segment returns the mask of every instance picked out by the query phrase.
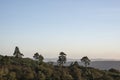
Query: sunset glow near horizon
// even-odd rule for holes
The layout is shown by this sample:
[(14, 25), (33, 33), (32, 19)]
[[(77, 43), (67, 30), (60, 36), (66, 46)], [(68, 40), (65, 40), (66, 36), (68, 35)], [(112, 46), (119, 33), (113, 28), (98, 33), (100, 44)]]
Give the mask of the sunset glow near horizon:
[(93, 59), (98, 58), (109, 59), (120, 60), (120, 4), (119, 6), (120, 0), (66, 0), (0, 0), (0, 54), (3, 55), (12, 55), (16, 46), (18, 46), (19, 47), (21, 52), (26, 56), (24, 57), (31, 57), (33, 56), (35, 52), (37, 52), (41, 54), (46, 58), (57, 58), (60, 52), (62, 52), (62, 51), (66, 53), (68, 58), (73, 58), (78, 59), (84, 56), (88, 56), (88, 57)]

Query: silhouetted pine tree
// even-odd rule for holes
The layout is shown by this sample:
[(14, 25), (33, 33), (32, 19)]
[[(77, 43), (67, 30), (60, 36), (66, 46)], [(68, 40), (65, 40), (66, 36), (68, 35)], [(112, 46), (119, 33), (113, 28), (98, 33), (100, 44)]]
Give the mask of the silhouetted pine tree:
[(13, 54), (16, 58), (22, 58), (22, 56), (24, 56), (19, 50), (19, 49), (16, 45), (15, 50)]

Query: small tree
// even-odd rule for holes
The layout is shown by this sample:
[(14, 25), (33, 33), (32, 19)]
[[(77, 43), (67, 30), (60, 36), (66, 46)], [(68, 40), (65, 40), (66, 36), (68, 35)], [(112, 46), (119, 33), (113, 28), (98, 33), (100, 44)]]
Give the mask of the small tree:
[(83, 62), (86, 68), (89, 64), (90, 66), (90, 59), (86, 56), (84, 57), (82, 57), (81, 62)]
[(16, 45), (15, 50), (13, 54), (16, 58), (22, 58), (22, 56), (24, 56), (19, 50), (19, 49)]
[(63, 66), (64, 63), (66, 63), (66, 54), (64, 52), (60, 52), (58, 61), (57, 61), (60, 66)]
[(38, 60), (39, 58), (39, 54), (37, 53), (35, 53), (33, 57), (34, 59)]
[(33, 57), (34, 58), (39, 62), (37, 63), (42, 63), (44, 59), (45, 58), (41, 55), (38, 54), (40, 53), (35, 53)]

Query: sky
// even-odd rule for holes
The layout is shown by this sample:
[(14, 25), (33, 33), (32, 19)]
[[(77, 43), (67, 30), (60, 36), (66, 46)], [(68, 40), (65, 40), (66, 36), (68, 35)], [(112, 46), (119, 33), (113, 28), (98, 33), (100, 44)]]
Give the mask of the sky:
[(68, 58), (80, 59), (84, 56), (87, 56), (92, 59), (100, 58), (105, 59), (111, 59), (120, 60), (120, 4), (119, 6), (120, 0), (0, 0), (0, 54), (3, 55), (9, 55), (9, 56), (13, 55), (14, 50), (16, 45), (17, 46), (18, 46), (20, 50), (24, 55), (24, 57), (32, 57), (37, 52), (42, 55), (46, 58), (58, 58), (60, 52), (62, 52), (62, 51), (66, 53)]

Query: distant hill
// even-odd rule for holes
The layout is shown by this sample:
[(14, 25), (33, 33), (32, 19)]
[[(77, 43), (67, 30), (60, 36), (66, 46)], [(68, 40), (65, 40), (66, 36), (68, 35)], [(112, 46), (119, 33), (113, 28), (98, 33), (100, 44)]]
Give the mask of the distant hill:
[[(116, 60), (111, 61), (113, 60), (101, 59), (92, 59), (91, 62), (90, 67), (99, 68), (97, 69), (106, 70), (113, 68), (119, 70), (120, 70), (120, 61), (114, 61)], [(72, 62), (77, 61), (79, 62), (79, 65), (83, 65), (80, 61), (79, 59), (68, 59), (66, 64), (64, 65), (69, 66)], [(45, 59), (45, 62), (54, 62), (54, 65), (57, 65), (56, 61), (57, 63), (57, 59), (55, 58), (51, 58), (53, 59)]]
[(100, 69), (107, 70), (113, 68), (119, 70), (120, 70), (120, 61), (95, 61), (91, 62), (91, 65), (89, 66), (94, 67)]

